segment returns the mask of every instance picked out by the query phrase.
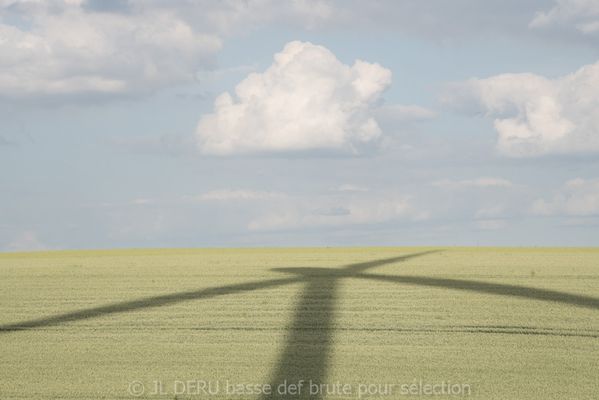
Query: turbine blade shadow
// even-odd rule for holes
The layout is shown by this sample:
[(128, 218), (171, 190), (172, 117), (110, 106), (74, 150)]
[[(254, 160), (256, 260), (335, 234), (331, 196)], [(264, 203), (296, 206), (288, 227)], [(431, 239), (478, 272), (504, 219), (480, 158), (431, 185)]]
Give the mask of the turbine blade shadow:
[(406, 261), (415, 258), (431, 254), (442, 252), (444, 250), (429, 250), (416, 253), (376, 260), (346, 265), (343, 269), (346, 271), (353, 273), (357, 273), (365, 271), (373, 268), (392, 263)]
[(302, 281), (302, 278), (293, 277), (288, 278), (260, 281), (256, 281), (232, 285), (182, 292), (150, 297), (79, 310), (67, 313), (46, 317), (5, 325), (0, 325), (0, 334), (8, 332), (50, 326), (74, 321), (83, 320), (101, 317), (106, 315), (130, 312), (142, 309), (159, 307), (173, 304), (185, 301), (209, 298), (237, 293), (269, 288), (294, 283)]
[[(128, 312), (146, 308), (158, 307), (183, 301), (214, 297), (238, 292), (249, 291), (299, 282), (306, 278), (303, 277), (290, 278), (251, 282), (234, 285), (190, 291), (150, 297), (79, 310), (67, 313), (10, 324), (0, 325), (0, 334), (11, 331), (23, 330), (55, 325), (63, 323), (100, 317), (104, 315)], [(368, 268), (384, 264), (390, 262), (398, 261), (420, 255), (419, 254), (391, 258), (367, 263), (354, 264), (349, 266), (364, 266)]]
[[(336, 297), (336, 279), (332, 277), (317, 276), (308, 280), (296, 308), (292, 324), (288, 329), (289, 335), (271, 378), (272, 394), (263, 396), (263, 399), (271, 399), (291, 397), (301, 399), (322, 399), (322, 393), (309, 393), (309, 385), (310, 381), (315, 384), (326, 383), (327, 372), (331, 355), (332, 336)], [(278, 386), (283, 385), (297, 384), (301, 381), (305, 381), (300, 393), (291, 396), (280, 392)]]
[(517, 297), (545, 301), (554, 302), (595, 309), (599, 309), (599, 298), (531, 287), (486, 282), (444, 278), (436, 278), (420, 276), (388, 276), (376, 274), (363, 273), (352, 276), (356, 278), (362, 278), (387, 282), (409, 284), (432, 287), (445, 288), (506, 296)]

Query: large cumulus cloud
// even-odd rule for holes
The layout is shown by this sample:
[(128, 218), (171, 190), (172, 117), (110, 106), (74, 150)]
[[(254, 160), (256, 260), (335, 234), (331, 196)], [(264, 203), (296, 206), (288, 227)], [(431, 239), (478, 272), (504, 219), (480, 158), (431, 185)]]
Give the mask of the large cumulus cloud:
[(351, 66), (343, 64), (326, 48), (306, 42), (293, 41), (287, 44), (282, 51), (274, 56), (274, 62), (264, 73), (252, 73), (236, 86), (234, 96), (226, 91), (216, 99), (213, 112), (202, 117), (198, 124), (197, 135), (200, 147), (204, 153), (222, 155), (241, 153), (302, 151), (316, 149), (330, 149), (357, 152), (362, 145), (375, 142), (381, 136), (381, 131), (372, 113), (381, 94), (391, 83), (391, 72), (377, 64), (358, 60)]
[(519, 157), (536, 156), (546, 154), (560, 154), (590, 152), (599, 152), (599, 66), (599, 62), (583, 67), (573, 73), (554, 79), (528, 73), (498, 75), (483, 79), (472, 79), (466, 82), (452, 85), (444, 101), (460, 107), (475, 108), (491, 118), (498, 135), (497, 149), (504, 155)]

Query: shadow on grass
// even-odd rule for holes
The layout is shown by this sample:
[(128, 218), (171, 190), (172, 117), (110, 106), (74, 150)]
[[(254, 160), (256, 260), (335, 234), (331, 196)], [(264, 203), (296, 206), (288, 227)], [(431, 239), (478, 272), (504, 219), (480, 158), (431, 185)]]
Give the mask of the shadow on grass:
[[(102, 317), (106, 315), (130, 312), (148, 308), (152, 308), (170, 305), (185, 301), (197, 300), (268, 288), (301, 282), (307, 278), (300, 276), (295, 278), (288, 278), (249, 282), (226, 286), (160, 295), (84, 309), (62, 314), (25, 321), (12, 324), (0, 325), (0, 333), (4, 332), (31, 329), (57, 325), (64, 323)], [(398, 261), (406, 260), (413, 257), (430, 253), (430, 252), (420, 253), (349, 265), (345, 268), (356, 268), (360, 271), (372, 267)], [(329, 273), (336, 269), (322, 269)], [(308, 270), (322, 270), (316, 268)], [(296, 270), (292, 268), (288, 271)]]
[(363, 278), (393, 283), (399, 283), (450, 289), (521, 298), (559, 303), (594, 309), (599, 309), (599, 298), (544, 289), (522, 286), (476, 281), (442, 278), (436, 278), (420, 276), (390, 276), (366, 273), (354, 276), (357, 278)]
[[(295, 274), (307, 283), (297, 307), (293, 321), (288, 330), (289, 334), (271, 380), (272, 394), (263, 396), (263, 400), (288, 397), (278, 391), (279, 385), (297, 384), (302, 380), (304, 385), (300, 392), (291, 398), (304, 399), (320, 399), (327, 396), (320, 388), (320, 384), (326, 384), (327, 373), (330, 359), (334, 321), (335, 302), (337, 293), (337, 280), (345, 278), (361, 278), (389, 282), (446, 288), (528, 298), (594, 308), (599, 308), (599, 299), (595, 298), (542, 289), (464, 280), (430, 278), (415, 276), (388, 276), (364, 272), (376, 267), (399, 262), (434, 253), (439, 251), (428, 251), (408, 255), (348, 265), (340, 269), (324, 268), (276, 268), (272, 271)], [(592, 334), (578, 335), (561, 332), (542, 331), (531, 329), (495, 329), (473, 328), (468, 330), (462, 328), (461, 332), (476, 333), (533, 334), (539, 335), (597, 337)], [(317, 392), (310, 392), (311, 383), (317, 384)]]
[[(278, 385), (296, 383), (301, 380), (318, 384), (326, 382), (331, 353), (337, 295), (337, 283), (342, 278), (363, 279), (491, 294), (560, 303), (594, 309), (599, 309), (599, 298), (530, 287), (475, 281), (417, 276), (392, 276), (369, 273), (368, 270), (388, 264), (401, 262), (438, 252), (434, 250), (366, 262), (352, 264), (337, 268), (276, 268), (272, 270), (295, 275), (289, 278), (250, 282), (239, 284), (163, 295), (101, 306), (13, 324), (0, 326), (0, 333), (44, 327), (63, 323), (100, 317), (111, 314), (130, 312), (147, 308), (166, 306), (184, 301), (196, 300), (257, 290), (297, 283), (305, 283), (296, 307), (291, 324), (286, 330), (287, 336), (270, 381), (274, 392), (262, 398), (269, 399), (281, 397), (277, 392)], [(553, 333), (549, 330), (519, 329), (496, 329), (497, 333), (535, 334), (563, 336), (564, 332)], [(305, 386), (302, 393), (292, 398), (323, 398), (322, 393), (310, 395)], [(484, 327), (478, 327), (472, 332), (485, 332)]]
[(30, 329), (58, 325), (63, 323), (89, 319), (102, 317), (107, 315), (137, 311), (142, 309), (160, 307), (186, 301), (204, 299), (220, 296), (269, 288), (294, 283), (300, 280), (296, 278), (288, 278), (251, 282), (226, 286), (155, 296), (79, 310), (73, 312), (67, 313), (5, 325), (0, 325), (0, 333), (4, 332)]
[(318, 384), (326, 379), (327, 371), (330, 361), (335, 305), (337, 294), (336, 283), (334, 278), (324, 276), (316, 279), (310, 279), (301, 293), (301, 298), (296, 308), (291, 326), (287, 330), (288, 336), (270, 382), (272, 393), (262, 398), (269, 399), (284, 397), (288, 397), (301, 399), (306, 398), (319, 399), (318, 395), (309, 395), (309, 388), (304, 386), (298, 395), (284, 396), (285, 392), (284, 388), (303, 381), (307, 384), (311, 382)]
[[(262, 397), (266, 399), (285, 398), (290, 397), (300, 399), (321, 399), (325, 393), (320, 388), (320, 384), (326, 384), (327, 373), (330, 361), (337, 295), (337, 284), (339, 279), (353, 276), (367, 270), (384, 265), (405, 261), (417, 257), (439, 252), (435, 250), (347, 265), (341, 268), (276, 268), (272, 271), (294, 274), (306, 283), (296, 307), (291, 325), (286, 329), (289, 333), (270, 382), (272, 393)], [(297, 394), (290, 396), (282, 392), (291, 385), (299, 384), (301, 380), (304, 385)], [(311, 384), (315, 384), (318, 389), (311, 393), (310, 388)]]

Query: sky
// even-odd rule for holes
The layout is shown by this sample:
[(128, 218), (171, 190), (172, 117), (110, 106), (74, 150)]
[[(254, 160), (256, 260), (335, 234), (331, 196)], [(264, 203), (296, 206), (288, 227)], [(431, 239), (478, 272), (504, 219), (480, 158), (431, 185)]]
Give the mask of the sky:
[(599, 0), (436, 0), (310, 1), (242, 0), (212, 1), (196, 0), (0, 0), (0, 251), (157, 247), (333, 246), (599, 246)]

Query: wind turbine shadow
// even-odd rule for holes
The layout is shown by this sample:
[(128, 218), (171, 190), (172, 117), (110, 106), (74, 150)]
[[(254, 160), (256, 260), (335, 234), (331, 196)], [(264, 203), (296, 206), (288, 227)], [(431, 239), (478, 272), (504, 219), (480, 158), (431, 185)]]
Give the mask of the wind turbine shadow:
[[(273, 271), (291, 273), (301, 277), (307, 283), (301, 294), (301, 298), (295, 310), (292, 323), (287, 330), (289, 334), (270, 381), (272, 392), (263, 396), (263, 399), (287, 398), (308, 399), (320, 399), (326, 396), (326, 385), (326, 379), (331, 357), (332, 341), (337, 295), (337, 284), (339, 279), (349, 277), (370, 269), (388, 264), (405, 261), (417, 257), (439, 252), (435, 250), (346, 265), (341, 268), (274, 268)], [(290, 397), (285, 391), (291, 385), (298, 385), (299, 391)]]
[[(288, 273), (291, 277), (243, 283), (232, 285), (155, 296), (85, 309), (67, 313), (0, 326), (0, 334), (15, 331), (58, 325), (64, 323), (174, 304), (185, 301), (197, 300), (297, 283), (305, 283), (291, 323), (287, 330), (288, 334), (282, 351), (271, 378), (272, 394), (264, 396), (263, 400), (281, 397), (277, 392), (278, 384), (296, 384), (301, 380), (318, 384), (325, 383), (330, 363), (336, 304), (338, 293), (337, 284), (339, 279), (354, 278), (441, 288), (523, 298), (560, 303), (599, 310), (599, 298), (531, 287), (455, 279), (418, 276), (395, 275), (391, 276), (371, 273), (367, 271), (380, 266), (396, 263), (439, 252), (439, 249), (394, 257), (352, 264), (339, 268), (276, 268), (272, 271)], [(304, 384), (303, 392), (292, 397), (318, 399), (324, 397), (322, 392), (310, 395)], [(553, 335), (553, 333), (544, 331), (538, 334)]]
[(439, 253), (443, 252), (443, 250), (428, 250), (423, 252), (412, 253), (405, 255), (392, 257), (364, 262), (356, 263), (347, 265), (341, 268), (342, 271), (346, 271), (353, 274), (361, 272), (377, 267), (393, 263), (407, 261), (411, 259), (420, 257), (432, 254)]
[(219, 287), (155, 296), (79, 310), (67, 313), (5, 325), (0, 325), (0, 334), (12, 331), (16, 331), (51, 326), (74, 321), (96, 318), (108, 315), (130, 312), (143, 309), (159, 307), (177, 303), (184, 301), (204, 299), (209, 298), (237, 293), (269, 288), (298, 282), (299, 278), (285, 278), (262, 281), (257, 281)]
[[(301, 399), (309, 398), (316, 399), (322, 398), (319, 393), (309, 394), (309, 382), (319, 385), (326, 377), (331, 355), (334, 314), (337, 295), (336, 283), (334, 278), (322, 276), (318, 278), (309, 280), (302, 292), (301, 299), (296, 307), (291, 326), (287, 329), (288, 335), (285, 345), (270, 381), (272, 392), (263, 398), (267, 399), (291, 397)], [(305, 382), (300, 392), (291, 396), (286, 395), (287, 388), (298, 383)]]
[(362, 278), (380, 281), (450, 289), (522, 298), (560, 303), (594, 309), (599, 309), (599, 298), (562, 292), (546, 289), (514, 285), (494, 283), (479, 281), (443, 278), (436, 278), (421, 276), (401, 276), (395, 275), (391, 276), (375, 274), (365, 273), (353, 276), (356, 278)]
[[(191, 300), (196, 300), (273, 287), (289, 284), (296, 283), (304, 279), (303, 277), (287, 278), (250, 282), (233, 285), (174, 293), (164, 295), (154, 296), (95, 307), (88, 308), (71, 312), (14, 323), (10, 324), (0, 325), (0, 334), (8, 332), (52, 326), (74, 321), (83, 320), (101, 317), (107, 315), (130, 312), (147, 308), (154, 308)], [(403, 257), (396, 257), (392, 259), (399, 259)], [(363, 263), (357, 265), (370, 264), (368, 263)], [(380, 260), (371, 263), (382, 262)]]

